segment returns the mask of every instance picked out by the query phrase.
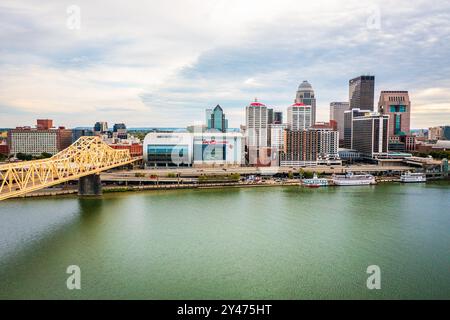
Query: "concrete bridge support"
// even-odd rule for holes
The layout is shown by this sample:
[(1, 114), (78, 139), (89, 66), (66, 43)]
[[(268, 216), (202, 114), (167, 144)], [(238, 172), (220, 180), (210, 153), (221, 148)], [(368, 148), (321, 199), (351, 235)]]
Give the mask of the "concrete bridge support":
[(78, 195), (81, 196), (97, 196), (102, 194), (102, 186), (100, 176), (99, 174), (93, 174), (91, 175), (90, 175), (79, 178), (78, 191)]

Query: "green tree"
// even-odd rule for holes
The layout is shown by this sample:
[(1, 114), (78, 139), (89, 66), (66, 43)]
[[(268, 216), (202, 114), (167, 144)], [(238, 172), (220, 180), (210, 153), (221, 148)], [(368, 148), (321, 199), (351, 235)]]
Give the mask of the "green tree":
[(234, 173), (229, 176), (230, 180), (235, 181), (239, 181), (241, 177), (239, 173)]
[(23, 161), (29, 161), (33, 159), (32, 155), (28, 154), (20, 153), (20, 152), (16, 154), (16, 158)]

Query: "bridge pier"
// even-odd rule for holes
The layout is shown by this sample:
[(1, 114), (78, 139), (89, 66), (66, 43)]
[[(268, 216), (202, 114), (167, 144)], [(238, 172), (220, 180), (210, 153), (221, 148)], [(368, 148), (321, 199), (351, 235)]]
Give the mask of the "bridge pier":
[(81, 196), (95, 196), (102, 195), (102, 186), (100, 176), (99, 174), (93, 174), (91, 175), (90, 175), (79, 178), (78, 189), (78, 195)]

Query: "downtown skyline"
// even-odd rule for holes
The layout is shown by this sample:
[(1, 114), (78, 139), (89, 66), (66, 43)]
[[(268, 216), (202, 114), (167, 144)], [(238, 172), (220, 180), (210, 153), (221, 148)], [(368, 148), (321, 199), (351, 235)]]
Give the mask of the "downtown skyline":
[(105, 120), (111, 123), (126, 122), (129, 127), (183, 127), (204, 122), (204, 109), (220, 104), (226, 111), (231, 127), (239, 127), (245, 120), (244, 107), (256, 97), (268, 106), (285, 111), (293, 103), (298, 86), (304, 80), (308, 80), (315, 90), (317, 101), (317, 121), (327, 121), (330, 101), (348, 101), (348, 80), (362, 74), (375, 74), (375, 105), (382, 90), (408, 90), (412, 104), (411, 128), (423, 128), (446, 124), (450, 118), (450, 59), (448, 55), (450, 43), (450, 4), (440, 0), (431, 7), (427, 1), (399, 1), (394, 8), (389, 1), (351, 1), (338, 4), (328, 1), (299, 5), (297, 1), (282, 1), (274, 8), (274, 1), (249, 1), (238, 6), (236, 1), (172, 1), (168, 3), (140, 2), (132, 6), (81, 1), (74, 3), (80, 10), (80, 28), (69, 28), (69, 20), (74, 14), (66, 11), (73, 3), (45, 1), (38, 8), (30, 1), (4, 1), (0, 7), (2, 52), (0, 56), (0, 127), (12, 127), (33, 123), (36, 117), (55, 119), (56, 123), (70, 127), (91, 125), (94, 120)]

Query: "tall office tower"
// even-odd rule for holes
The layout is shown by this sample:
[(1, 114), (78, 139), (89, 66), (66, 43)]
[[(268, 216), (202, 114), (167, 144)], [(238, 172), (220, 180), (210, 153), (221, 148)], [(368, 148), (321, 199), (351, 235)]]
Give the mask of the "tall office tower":
[(351, 109), (356, 108), (364, 109), (374, 111), (374, 96), (375, 80), (375, 76), (359, 76), (349, 81), (349, 100)]
[(450, 140), (450, 125), (446, 125), (444, 126), (430, 127), (428, 130), (428, 140)]
[(82, 128), (76, 128), (72, 129), (72, 143), (79, 139), (80, 137), (85, 136), (94, 136), (94, 133), (92, 129)]
[(296, 96), (295, 102), (298, 103), (303, 103), (303, 104), (311, 106), (311, 125), (315, 124), (316, 120), (316, 100), (314, 91), (310, 83), (309, 82), (305, 80), (299, 86)]
[(449, 125), (445, 125), (444, 127), (443, 125), (443, 139), (448, 140), (450, 140), (450, 127)]
[(347, 102), (331, 102), (330, 105), (330, 117), (329, 115), (330, 120), (334, 120), (337, 124), (337, 130), (339, 133), (339, 140), (340, 140), (339, 144), (343, 146), (344, 138), (344, 112), (348, 110), (349, 110), (349, 103)]
[(267, 148), (268, 144), (268, 111), (266, 105), (262, 104), (255, 99), (255, 101), (246, 106), (246, 132), (247, 138), (246, 142), (248, 151), (249, 159), (248, 159), (250, 164), (258, 164), (260, 158), (264, 156), (264, 148)]
[(428, 140), (440, 140), (442, 139), (444, 135), (443, 128), (442, 126), (438, 126), (436, 127), (430, 127), (428, 131)]
[(282, 124), (283, 122), (283, 113), (281, 112), (274, 112), (273, 124)]
[(353, 149), (353, 118), (355, 117), (362, 116), (366, 114), (372, 112), (369, 110), (362, 110), (358, 108), (354, 109), (348, 110), (344, 112), (344, 148), (351, 149)]
[(228, 121), (225, 117), (225, 113), (224, 115), (223, 110), (218, 104), (212, 111), (210, 114), (210, 117), (207, 122), (207, 126), (208, 130), (214, 129), (221, 132), (226, 132), (228, 128)]
[(378, 110), (381, 114), (385, 114), (390, 116), (389, 127), (388, 135), (391, 137), (402, 135), (410, 135), (410, 119), (411, 103), (409, 97), (408, 91), (381, 91), (380, 97), (378, 105)]
[(382, 115), (376, 112), (371, 113), (360, 116), (353, 117), (353, 139), (352, 143), (353, 147), (356, 151), (360, 152), (363, 157), (367, 157), (373, 159), (386, 156), (388, 153), (388, 139), (389, 115)]
[(272, 108), (268, 108), (268, 124), (272, 124), (274, 120), (274, 110)]
[(107, 122), (96, 122), (94, 126), (94, 131), (96, 134), (100, 133), (104, 133), (108, 131), (108, 127)]
[(297, 102), (290, 106), (287, 111), (287, 122), (289, 130), (303, 130), (311, 127), (313, 123), (312, 118), (312, 106)]
[(212, 108), (207, 108), (205, 111), (205, 124), (208, 129), (209, 125), (211, 117), (213, 110)]
[(125, 124), (123, 123), (117, 123), (119, 124), (114, 124), (113, 129), (113, 137), (116, 138), (123, 139), (127, 139), (128, 137), (127, 129)]

